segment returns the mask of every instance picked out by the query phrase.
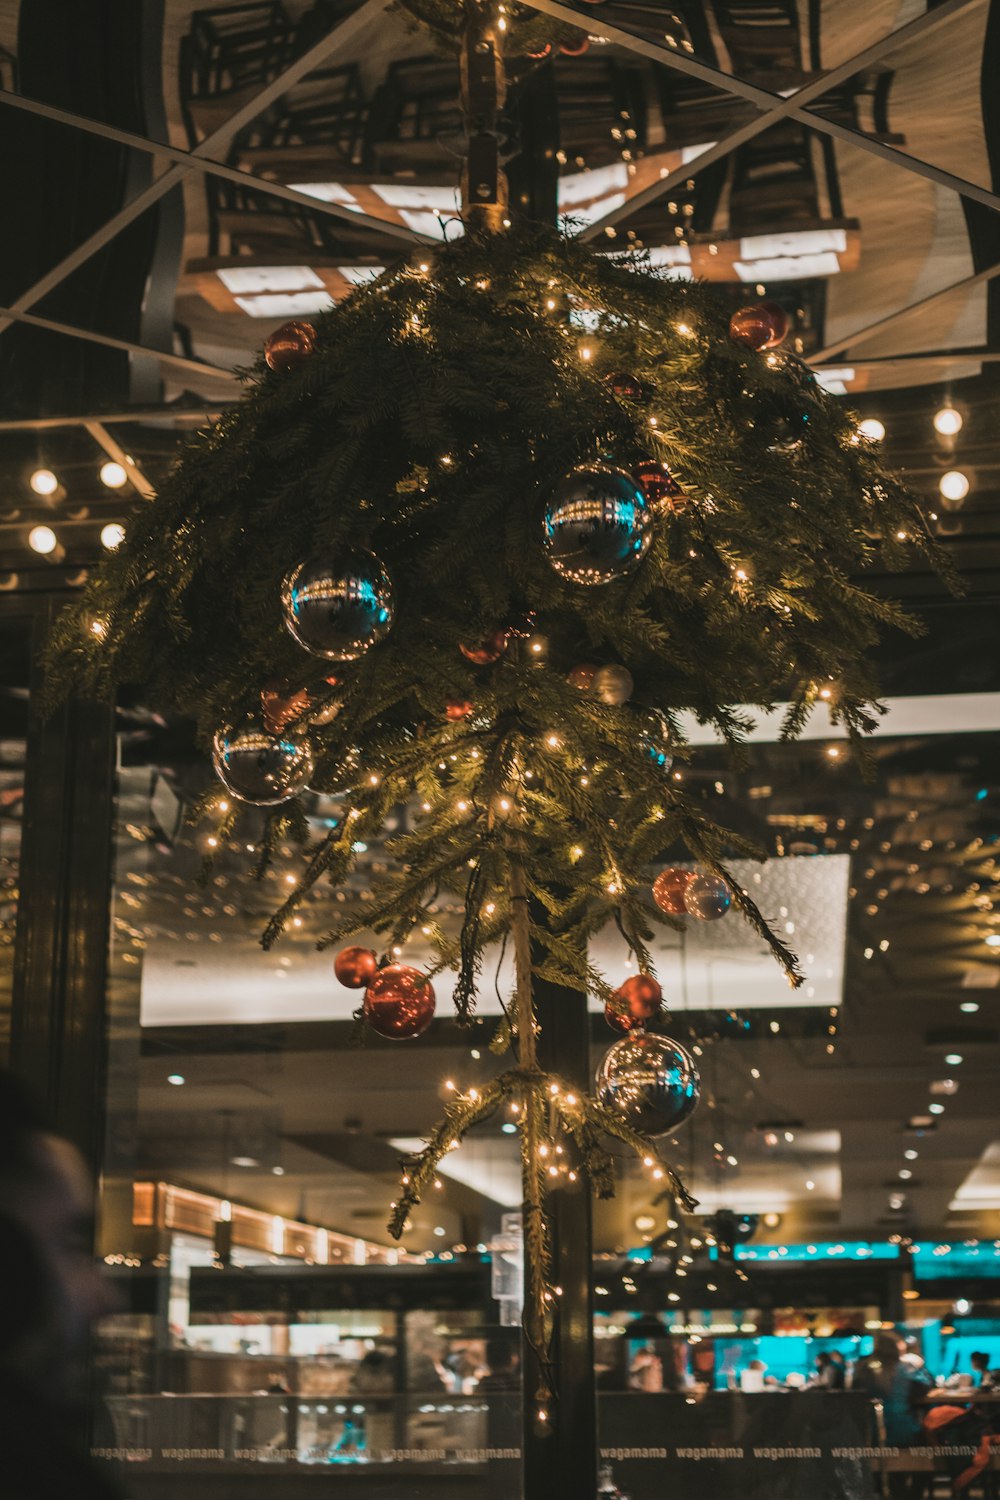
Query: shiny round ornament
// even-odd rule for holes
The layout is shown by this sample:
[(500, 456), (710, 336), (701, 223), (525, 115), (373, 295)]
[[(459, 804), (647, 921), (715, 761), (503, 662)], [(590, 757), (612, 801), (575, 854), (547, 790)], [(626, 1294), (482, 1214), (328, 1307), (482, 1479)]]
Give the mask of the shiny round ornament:
[(264, 357), (269, 368), (279, 373), (284, 373), (297, 367), (311, 356), (315, 348), (316, 330), (309, 321), (293, 320), (282, 325), (268, 336), (264, 344)]
[(625, 401), (636, 402), (642, 399), (645, 392), (641, 383), (633, 374), (618, 371), (609, 374), (604, 377), (616, 398)]
[(599, 667), (594, 675), (592, 689), (595, 696), (604, 703), (613, 706), (620, 706), (629, 701), (634, 690), (634, 679), (626, 667), (616, 664), (611, 664)]
[(735, 342), (745, 344), (758, 351), (775, 348), (780, 345), (788, 333), (790, 325), (789, 316), (780, 305), (772, 301), (764, 301), (736, 310), (730, 320), (729, 330), (730, 338)]
[(505, 633), (508, 638), (525, 639), (529, 638), (535, 631), (537, 622), (536, 612), (532, 610), (522, 610), (514, 618), (512, 622), (507, 625)]
[(658, 982), (650, 975), (636, 975), (629, 978), (615, 990), (613, 1000), (605, 1004), (605, 1019), (612, 1028), (621, 1032), (627, 1032), (646, 1023), (660, 1012), (662, 1004), (662, 989)]
[(686, 912), (697, 919), (706, 921), (717, 920), (724, 916), (731, 906), (732, 898), (729, 886), (722, 878), (712, 874), (696, 874), (685, 889), (684, 898)]
[(588, 586), (607, 584), (624, 577), (645, 555), (651, 540), (651, 516), (647, 498), (632, 476), (622, 469), (592, 463), (574, 469), (558, 483), (545, 512), (543, 546), (551, 566), (566, 580)]
[(376, 1033), (388, 1039), (405, 1039), (419, 1036), (426, 1030), (434, 1016), (435, 1006), (434, 990), (428, 979), (418, 970), (407, 965), (395, 964), (382, 968), (368, 986), (364, 996), (363, 1011), (365, 1019)]
[(673, 764), (673, 757), (669, 722), (664, 714), (658, 710), (650, 710), (645, 716), (639, 742), (643, 751), (656, 767), (665, 773), (670, 771)]
[(794, 455), (800, 450), (804, 442), (810, 417), (808, 412), (800, 409), (766, 414), (762, 420), (762, 428), (766, 437), (769, 451), (786, 456)]
[(567, 676), (567, 681), (580, 692), (588, 692), (592, 690), (599, 667), (591, 664), (581, 664), (571, 669)]
[(304, 716), (310, 707), (312, 699), (310, 693), (304, 689), (293, 689), (288, 684), (277, 679), (271, 679), (261, 691), (261, 715), (266, 729), (272, 734), (279, 734), (286, 725)]
[(487, 665), (495, 663), (505, 652), (508, 642), (508, 632), (504, 629), (496, 629), (488, 634), (481, 642), (471, 645), (460, 643), (459, 650), (467, 659), (477, 665)]
[(215, 735), (213, 745), (213, 767), (227, 789), (237, 799), (255, 806), (273, 806), (290, 800), (307, 786), (313, 771), (313, 757), (308, 741), (300, 735), (287, 732), (272, 734), (256, 719), (249, 718), (238, 726), (221, 728)]
[(600, 1103), (620, 1116), (635, 1129), (652, 1138), (672, 1133), (690, 1117), (699, 1101), (700, 1079), (692, 1058), (680, 1044), (668, 1037), (637, 1029), (612, 1044), (598, 1068), (596, 1079), (596, 1095)]
[[(309, 724), (316, 726), (324, 726), (334, 721), (341, 711), (343, 704), (339, 696), (328, 696), (324, 693), (317, 692), (317, 696), (321, 701), (314, 711), (310, 713)], [(325, 683), (328, 688), (334, 688), (338, 686), (338, 677), (330, 676), (325, 679)]]
[(583, 56), (589, 50), (590, 44), (589, 37), (584, 36), (577, 41), (570, 43), (560, 43), (559, 50), (563, 55), (571, 57)]
[(673, 478), (666, 464), (654, 459), (648, 459), (637, 465), (633, 471), (633, 476), (646, 495), (651, 506), (658, 510), (679, 512), (687, 505), (688, 498), (680, 484)]
[(694, 872), (676, 867), (668, 867), (657, 876), (652, 888), (653, 899), (660, 910), (669, 915), (680, 916), (686, 914), (685, 894), (694, 877)]
[(473, 711), (473, 704), (468, 701), (453, 701), (446, 704), (445, 711), (446, 719), (451, 722), (457, 722), (469, 716)]
[(349, 988), (364, 988), (372, 983), (378, 972), (378, 963), (375, 951), (361, 946), (349, 946), (338, 953), (334, 960), (334, 974), (341, 984)]
[(337, 661), (354, 661), (384, 638), (392, 626), (395, 610), (393, 586), (389, 574), (377, 556), (366, 549), (356, 548), (315, 556), (302, 563), (283, 581), (282, 604), (286, 625), (299, 644), (314, 655)]

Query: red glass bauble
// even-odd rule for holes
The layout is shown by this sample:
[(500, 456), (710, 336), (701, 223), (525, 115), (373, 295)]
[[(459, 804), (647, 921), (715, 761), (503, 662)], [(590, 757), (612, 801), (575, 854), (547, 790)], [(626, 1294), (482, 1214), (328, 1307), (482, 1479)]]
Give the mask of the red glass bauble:
[(635, 975), (626, 980), (614, 993), (614, 1000), (605, 1004), (605, 1018), (613, 1029), (624, 1032), (643, 1024), (659, 1013), (662, 1003), (662, 989), (658, 982), (650, 975)]
[(668, 867), (657, 876), (652, 888), (654, 901), (663, 912), (670, 915), (678, 916), (686, 914), (685, 894), (694, 876), (693, 872), (675, 867)]
[(261, 713), (266, 728), (272, 734), (279, 734), (288, 724), (302, 716), (307, 712), (312, 702), (311, 694), (304, 689), (293, 690), (288, 684), (272, 678), (261, 691)]
[(559, 49), (562, 54), (567, 56), (574, 57), (583, 55), (589, 50), (590, 44), (589, 38), (584, 35), (578, 42), (572, 43), (561, 43)]
[(682, 488), (672, 476), (664, 463), (653, 459), (648, 459), (640, 463), (633, 471), (633, 476), (642, 488), (651, 504), (673, 510), (681, 510), (688, 500)]
[(489, 633), (482, 642), (474, 646), (460, 644), (459, 648), (462, 654), (469, 660), (478, 665), (484, 665), (491, 664), (497, 661), (506, 649), (508, 641), (508, 631), (501, 629), (497, 629)]
[(572, 669), (568, 674), (567, 681), (581, 692), (590, 691), (593, 686), (596, 674), (598, 670), (597, 666), (592, 664), (580, 664)]
[(627, 372), (614, 372), (604, 377), (615, 396), (622, 400), (631, 401), (638, 401), (642, 399), (644, 392), (641, 382), (633, 375)]
[(316, 331), (313, 325), (307, 321), (293, 320), (282, 325), (268, 336), (264, 344), (264, 358), (270, 369), (280, 373), (284, 373), (300, 365), (312, 354), (315, 346)]
[(363, 988), (369, 985), (378, 972), (377, 954), (372, 950), (361, 946), (351, 946), (339, 951), (334, 960), (334, 973), (338, 980), (347, 988)]
[(433, 987), (424, 974), (410, 966), (394, 964), (380, 970), (366, 990), (363, 1005), (365, 1019), (376, 1033), (388, 1039), (416, 1038), (426, 1030), (434, 1016), (435, 998)]
[(445, 711), (446, 718), (450, 721), (458, 721), (466, 717), (473, 712), (473, 703), (466, 701), (453, 701), (446, 704)]
[(771, 349), (779, 346), (787, 335), (790, 325), (789, 316), (779, 304), (768, 300), (739, 309), (731, 316), (729, 330), (731, 339), (748, 345), (755, 350)]

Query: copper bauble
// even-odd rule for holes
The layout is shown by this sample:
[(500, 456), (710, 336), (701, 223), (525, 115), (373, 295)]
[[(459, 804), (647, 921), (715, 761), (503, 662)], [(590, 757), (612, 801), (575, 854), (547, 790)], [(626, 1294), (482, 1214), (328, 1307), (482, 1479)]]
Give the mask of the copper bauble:
[(642, 399), (644, 392), (641, 382), (631, 373), (618, 371), (610, 373), (604, 377), (615, 396), (622, 400), (629, 401), (638, 401)]
[(273, 679), (266, 683), (261, 692), (261, 712), (264, 724), (270, 733), (277, 734), (286, 726), (306, 714), (312, 702), (310, 693), (304, 689), (293, 689), (286, 683), (278, 679)]
[(754, 350), (763, 350), (775, 348), (782, 343), (789, 330), (790, 324), (789, 316), (780, 305), (772, 301), (764, 301), (736, 310), (730, 319), (729, 332), (732, 340), (749, 345)]
[(297, 367), (311, 356), (315, 346), (316, 330), (309, 321), (293, 320), (282, 325), (268, 336), (264, 344), (264, 356), (268, 367), (279, 373), (284, 373)]
[(657, 876), (652, 889), (654, 901), (664, 913), (676, 916), (684, 915), (687, 909), (685, 903), (685, 892), (694, 878), (693, 872), (675, 867), (668, 867)]
[(374, 1031), (387, 1039), (403, 1039), (417, 1037), (426, 1030), (434, 1016), (435, 1004), (434, 990), (426, 976), (416, 969), (406, 965), (394, 964), (380, 970), (366, 990), (363, 1005), (364, 1017)]
[(561, 43), (558, 50), (564, 55), (572, 57), (580, 56), (584, 54), (589, 50), (590, 44), (589, 37), (585, 36), (573, 43)]
[(580, 664), (572, 669), (568, 674), (567, 679), (570, 684), (582, 692), (587, 692), (592, 689), (598, 669), (596, 665), (588, 664)]
[(672, 476), (666, 464), (654, 459), (643, 460), (632, 472), (634, 477), (643, 489), (651, 505), (659, 509), (678, 512), (683, 509), (687, 503), (688, 498), (681, 486)]
[(334, 960), (334, 973), (340, 983), (349, 988), (363, 988), (369, 985), (379, 971), (376, 952), (362, 946), (349, 946), (338, 953)]
[(488, 634), (480, 643), (470, 646), (460, 643), (459, 649), (466, 658), (477, 665), (487, 665), (496, 662), (506, 649), (508, 641), (508, 631), (501, 629), (496, 629)]
[(612, 1028), (622, 1032), (627, 1032), (637, 1025), (641, 1025), (659, 1013), (662, 1003), (662, 988), (652, 976), (639, 974), (628, 978), (615, 990), (613, 1000), (605, 1005), (605, 1018)]
[(453, 701), (446, 704), (445, 711), (446, 718), (450, 721), (459, 721), (469, 716), (473, 711), (473, 704), (468, 701)]
[(700, 920), (717, 920), (725, 915), (732, 902), (731, 892), (727, 883), (720, 876), (699, 874), (693, 877), (684, 892), (685, 909), (689, 914)]

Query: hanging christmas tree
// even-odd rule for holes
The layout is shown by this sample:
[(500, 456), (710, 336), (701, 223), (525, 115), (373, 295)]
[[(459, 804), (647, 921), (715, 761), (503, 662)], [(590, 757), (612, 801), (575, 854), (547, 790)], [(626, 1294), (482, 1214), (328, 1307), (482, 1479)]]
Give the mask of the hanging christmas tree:
[[(742, 917), (766, 940), (794, 986), (798, 962), (727, 869), (727, 857), (763, 854), (713, 820), (676, 773), (687, 754), (679, 716), (691, 713), (738, 747), (754, 707), (786, 702), (785, 734), (795, 736), (819, 697), (855, 744), (878, 719), (869, 658), (881, 625), (906, 623), (896, 606), (864, 587), (865, 569), (903, 564), (912, 548), (929, 548), (918, 510), (844, 409), (780, 343), (782, 319), (764, 305), (733, 320), (710, 288), (664, 279), (638, 260), (597, 255), (549, 230), (487, 227), (472, 215), (465, 237), (388, 271), (310, 325), (291, 325), (271, 339), (241, 401), (183, 451), (175, 472), (56, 628), (48, 655), (52, 690), (106, 695), (134, 683), (158, 709), (191, 715), (221, 780), (198, 808), (221, 843), (250, 809), (267, 808), (261, 866), (278, 843), (301, 842), (301, 875), (262, 936), (269, 948), (307, 896), (332, 898), (324, 946), (338, 947), (366, 928), (382, 936), (382, 954), (355, 946), (337, 955), (339, 978), (364, 990), (364, 1019), (402, 1045), (425, 1030), (440, 994), (461, 1024), (473, 1017), (485, 956), (510, 943), (517, 978), (495, 1046), (510, 1064), (483, 1088), (455, 1095), (423, 1151), (405, 1162), (390, 1227), (397, 1237), (447, 1152), (477, 1123), (502, 1110), (519, 1125), (528, 1270), (525, 1330), (545, 1361), (555, 1304), (546, 1227), (547, 1193), (586, 1176), (600, 1195), (613, 1191), (612, 1140), (626, 1144), (687, 1206), (691, 1201), (656, 1147), (695, 1107), (699, 1080), (690, 1057), (654, 1026), (662, 1005), (648, 947), (655, 924)], [(538, 1066), (534, 988), (541, 979), (599, 995), (618, 1030), (591, 1097)], [(402, 803), (411, 812), (362, 913), (332, 902), (362, 846)], [(640, 972), (620, 988), (588, 963), (588, 939), (612, 922)], [(341, 816), (316, 840), (305, 815), (315, 792), (341, 799)], [(430, 975), (405, 962), (414, 933), (439, 955)], [(673, 867), (651, 877), (680, 846), (699, 872)], [(454, 930), (437, 919), (447, 895), (462, 905)]]

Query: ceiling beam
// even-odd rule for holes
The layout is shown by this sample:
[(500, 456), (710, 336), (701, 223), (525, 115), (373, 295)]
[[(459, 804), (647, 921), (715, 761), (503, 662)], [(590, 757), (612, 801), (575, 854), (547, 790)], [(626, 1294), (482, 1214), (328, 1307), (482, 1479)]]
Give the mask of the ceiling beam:
[[(699, 61), (685, 53), (675, 52), (624, 27), (585, 15), (558, 0), (524, 0), (530, 7), (659, 63), (705, 82), (721, 91), (743, 98), (766, 112), (775, 111), (786, 102), (779, 96)], [(1000, 211), (1000, 196), (978, 185), (889, 146), (859, 131), (837, 124), (789, 100), (784, 115), (822, 133), (868, 152), (984, 205), (995, 211)]]
[[(358, 10), (342, 21), (259, 91), (194, 149), (190, 156), (197, 158), (210, 158), (217, 152), (227, 150), (233, 137), (292, 86), (312, 71), (386, 9), (389, 0), (365, 0)], [(76, 270), (182, 181), (193, 169), (190, 161), (172, 164), (150, 185), (131, 199), (110, 219), (16, 299), (0, 317), (0, 334), (10, 327), (17, 314), (25, 312), (60, 285)]]
[(924, 13), (818, 77), (709, 147), (693, 160), (677, 168), (589, 226), (579, 237), (584, 241), (591, 241), (635, 212), (646, 207), (782, 120), (790, 114), (821, 96), (899, 47), (933, 32), (959, 12), (983, 0), (946, 0), (943, 4)]
[[(164, 424), (182, 422), (208, 422), (217, 420), (230, 403), (221, 402), (203, 407), (177, 407), (170, 405), (147, 407), (136, 407), (130, 410), (33, 418), (0, 420), (0, 432), (35, 431), (63, 428), (86, 427), (94, 421), (109, 426), (124, 424)], [(162, 358), (158, 351), (142, 351)]]
[(124, 470), (132, 487), (143, 499), (150, 500), (155, 497), (155, 488), (145, 475), (137, 462), (122, 447), (102, 423), (95, 421), (88, 421), (85, 428), (109, 459), (119, 464)]
[(812, 366), (822, 365), (858, 344), (870, 340), (909, 317), (952, 293), (971, 290), (977, 286), (986, 283), (1000, 275), (1000, 262), (994, 265), (950, 284), (884, 317), (857, 329), (828, 344), (808, 357), (807, 362)]
[(56, 333), (122, 351), (133, 355), (153, 358), (173, 367), (198, 375), (227, 382), (234, 385), (238, 382), (234, 372), (215, 365), (95, 332), (17, 309), (13, 305), (9, 307), (0, 306), (0, 332), (12, 322), (22, 323)]
[[(153, 156), (167, 160), (191, 170), (230, 181), (262, 193), (306, 208), (315, 213), (381, 233), (409, 244), (436, 244), (432, 239), (405, 226), (319, 199), (312, 195), (190, 151), (153, 140), (0, 88), (0, 103)], [(961, 0), (973, 4), (975, 0)]]

